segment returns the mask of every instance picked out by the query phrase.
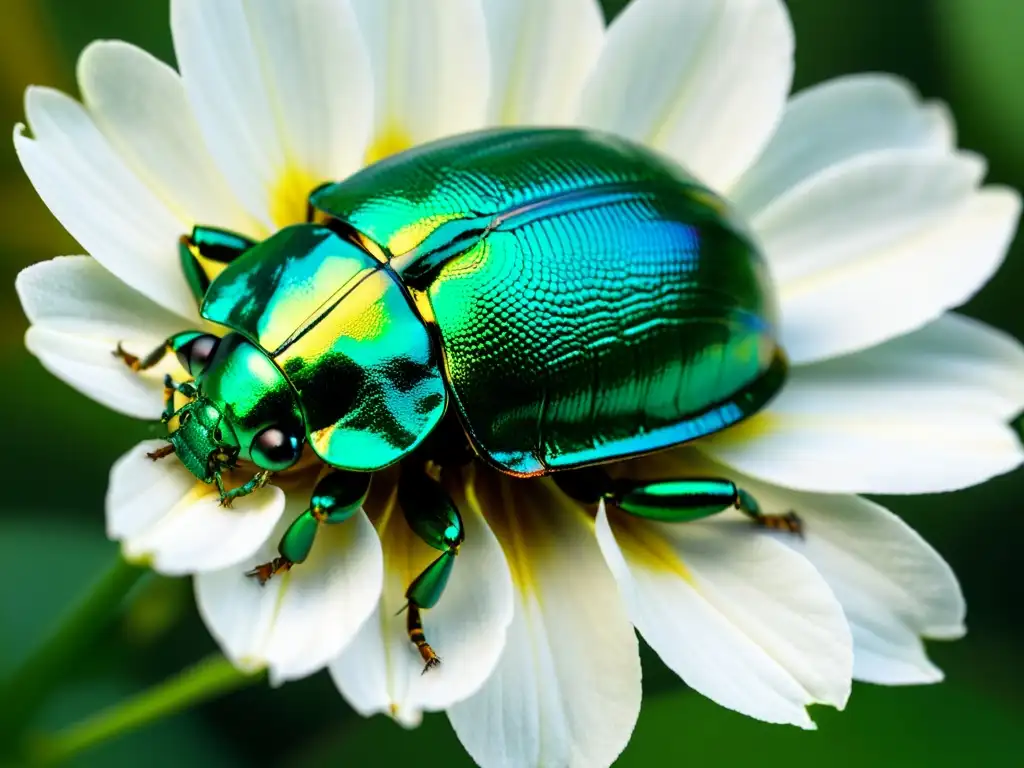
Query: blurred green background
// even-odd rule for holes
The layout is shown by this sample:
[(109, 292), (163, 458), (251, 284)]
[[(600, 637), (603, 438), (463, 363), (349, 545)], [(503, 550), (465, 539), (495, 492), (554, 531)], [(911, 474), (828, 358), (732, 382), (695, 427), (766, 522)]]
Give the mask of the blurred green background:
[[(1024, 725), (1024, 595), (1019, 566), (1024, 535), (1024, 471), (968, 491), (944, 496), (882, 499), (924, 535), (955, 566), (968, 599), (970, 635), (958, 644), (931, 644), (933, 656), (949, 677), (942, 686), (887, 689), (858, 684), (846, 713), (817, 710), (818, 733), (764, 725), (726, 711), (690, 692), (649, 653), (644, 654), (645, 702), (638, 728), (619, 765), (636, 767), (680, 763), (721, 765), (764, 764), (859, 766), (869, 762), (908, 765), (1024, 765), (1020, 725)], [(35, 261), (80, 250), (38, 201), (9, 148), (0, 154), (0, 187), (4, 224), (0, 232), (0, 346), (5, 364), (0, 383), (4, 490), (0, 510), (0, 678), (10, 671), (116, 552), (104, 536), (102, 505), (109, 464), (153, 428), (112, 414), (49, 376), (21, 345), (25, 322), (12, 287), (16, 272)], [(989, 158), (991, 181), (1024, 188), (1024, 45), (1024, 2), (1015, 0), (789, 0), (798, 38), (796, 89), (851, 71), (889, 71), (907, 76), (927, 96), (949, 102), (958, 122), (961, 145)], [(470, 764), (442, 715), (429, 716), (420, 730), (406, 733), (383, 717), (365, 721), (353, 715), (323, 675), (273, 691), (260, 684), (83, 754), (74, 766), (177, 766), (410, 764), (457, 766)], [(93, 38), (131, 40), (173, 63), (166, 0), (4, 0), (0, 39), (0, 124), (12, 126), (22, 118), (22, 93), (29, 83), (52, 85), (74, 93), (74, 63), (79, 52)], [(188, 581), (152, 578), (142, 586), (131, 610), (79, 664), (44, 713), (39, 725), (57, 728), (152, 684), (216, 649), (195, 613)], [(1019, 298), (1024, 279), (1024, 238), (1019, 237), (1001, 273), (967, 308), (967, 312), (1024, 338)], [(605, 0), (609, 16), (620, 10), (626, 0)], [(0, 709), (18, 707), (18, 701), (4, 700)]]

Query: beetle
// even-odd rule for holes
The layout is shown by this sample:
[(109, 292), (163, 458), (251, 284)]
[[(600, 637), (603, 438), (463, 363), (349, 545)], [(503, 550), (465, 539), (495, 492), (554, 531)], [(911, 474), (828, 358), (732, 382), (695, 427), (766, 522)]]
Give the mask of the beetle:
[[(462, 519), (438, 478), (445, 467), (474, 458), (517, 478), (550, 475), (565, 493), (585, 504), (607, 501), (632, 514), (664, 521), (695, 520), (734, 506), (762, 524), (798, 530), (796, 517), (768, 518), (753, 497), (725, 478), (612, 479), (603, 464), (676, 446), (726, 428), (757, 412), (781, 389), (788, 365), (778, 342), (776, 295), (765, 260), (727, 204), (668, 158), (622, 138), (587, 130), (524, 128), (469, 133), (413, 148), (311, 192), (307, 222), (283, 228), (261, 243), (213, 227), (197, 227), (179, 243), (182, 266), (205, 319), (228, 329), (223, 338), (196, 330), (179, 333), (141, 360), (118, 348), (116, 353), (137, 371), (151, 367), (171, 351), (193, 378), (181, 383), (169, 377), (164, 421), (178, 421), (161, 456), (174, 453), (199, 480), (218, 485), (224, 505), (262, 486), (271, 474), (294, 466), (307, 447), (331, 470), (317, 482), (308, 508), (283, 535), (277, 558), (249, 572), (262, 583), (307, 558), (319, 526), (347, 520), (362, 505), (372, 473), (399, 462), (398, 498), (411, 529), (441, 554), (408, 586), (408, 631), (429, 669), (439, 659), (424, 638), (420, 612), (439, 601), (463, 538)], [(243, 461), (258, 468), (248, 483), (226, 490), (221, 474)]]

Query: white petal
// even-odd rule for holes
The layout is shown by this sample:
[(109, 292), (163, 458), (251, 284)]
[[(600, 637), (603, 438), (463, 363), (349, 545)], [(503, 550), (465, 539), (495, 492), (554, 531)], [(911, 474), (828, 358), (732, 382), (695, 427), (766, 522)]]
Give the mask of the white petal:
[(36, 190), (56, 218), (87, 251), (122, 281), (160, 304), (186, 318), (197, 318), (196, 304), (179, 266), (177, 240), (191, 225), (177, 218), (158, 196), (140, 180), (99, 131), (83, 107), (68, 96), (50, 89), (31, 87), (26, 94), (26, 115), (34, 138), (26, 137), (20, 124), (14, 131), (15, 152)]
[(597, 520), (598, 541), (623, 593), (633, 623), (666, 664), (690, 686), (723, 706), (762, 720), (814, 728), (805, 706), (821, 702), (843, 708), (850, 691), (853, 658), (850, 631), (838, 601), (809, 562), (759, 532), (736, 513), (724, 513), (706, 521), (669, 525), (640, 520), (602, 507)]
[(444, 595), (435, 607), (422, 613), (425, 636), (442, 659), (441, 666), (424, 673), (424, 663), (406, 633), (405, 590), (422, 569), (440, 554), (417, 539), (405, 521), (401, 510), (396, 507), (378, 524), (384, 549), (385, 573), (383, 596), (375, 614), (363, 627), (354, 641), (330, 667), (333, 679), (354, 709), (365, 716), (384, 711), (406, 726), (418, 724), (424, 711), (442, 710), (474, 693), (492, 672), (504, 647), (506, 631), (513, 615), (512, 581), (500, 545), (474, 505), (459, 494), (452, 494), (463, 518), (466, 536)]
[(790, 488), (839, 493), (921, 493), (947, 491), (976, 484), (1017, 467), (1024, 459), (1024, 451), (1014, 431), (1005, 423), (1021, 397), (1010, 392), (1021, 380), (1018, 345), (965, 320), (947, 318), (912, 335), (854, 355), (794, 369), (783, 391), (762, 413), (701, 443), (709, 455), (747, 474)]
[(972, 407), (1008, 421), (1024, 410), (1024, 345), (1009, 334), (974, 319), (956, 313), (946, 313), (935, 321), (914, 332), (889, 341), (851, 359), (848, 363), (868, 367), (877, 371), (901, 371), (921, 384), (913, 395), (928, 397), (936, 390), (955, 389), (960, 402), (958, 408)]
[(580, 120), (583, 124), (605, 129), (645, 142), (676, 159), (709, 186), (724, 193), (754, 161), (771, 136), (781, 118), (792, 77), (794, 36), (785, 6), (777, 0), (635, 0), (611, 23), (605, 46), (585, 92)]
[(975, 189), (984, 167), (973, 155), (939, 156), (910, 151), (871, 154), (828, 170), (797, 186), (763, 210), (751, 223), (766, 252), (779, 287), (782, 320), (781, 341), (794, 363), (807, 363), (863, 349), (916, 329), (969, 298), (989, 279), (1001, 263), (1016, 226), (1021, 202), (1016, 192), (1000, 188)]
[(29, 321), (55, 330), (80, 333), (84, 335), (119, 338), (131, 334), (141, 334), (157, 339), (164, 339), (171, 334), (184, 329), (182, 318), (159, 307), (118, 280), (93, 259), (86, 256), (68, 256), (37, 263), (21, 271), (16, 280), (15, 287)]
[(490, 84), (490, 64), (485, 20), (479, 0), (446, 0), (442, 2), (409, 2), (405, 0), (355, 0), (353, 5), (370, 54), (375, 86), (375, 136), (367, 154), (370, 161), (430, 140), (479, 128), (485, 124)]
[[(682, 449), (658, 461), (655, 474), (662, 476), (698, 475), (727, 477), (755, 497), (763, 513), (778, 515), (796, 512), (804, 523), (804, 536), (760, 531), (809, 559), (838, 599), (851, 626), (854, 648), (854, 678), (870, 682), (896, 684), (935, 682), (943, 675), (927, 658), (920, 638), (955, 639), (964, 635), (965, 603), (954, 573), (937, 552), (899, 518), (881, 506), (857, 496), (802, 493), (759, 482), (695, 455), (693, 451)], [(654, 462), (646, 458), (643, 465), (651, 472)]]
[(307, 194), (319, 183), (344, 177), (357, 167), (364, 152), (372, 107), (367, 58), (348, 3), (343, 0), (315, 0), (286, 4), (264, 0), (246, 4), (239, 0), (224, 0), (212, 3), (196, 0), (176, 0), (172, 5), (172, 33), (185, 87), (206, 141), (231, 185), (246, 207), (269, 227), (301, 219)]
[(106, 504), (108, 537), (121, 541), (125, 557), (131, 560), (144, 561), (163, 574), (176, 575), (223, 568), (241, 563), (266, 542), (284, 509), (284, 494), (279, 488), (267, 486), (248, 496), (235, 500), (232, 508), (220, 507), (217, 489), (211, 484), (201, 483), (171, 456), (153, 463), (145, 454), (167, 445), (164, 441), (151, 440), (141, 443), (123, 456), (112, 466)]
[(308, 490), (289, 494), (289, 509), (258, 551), (232, 567), (198, 574), (195, 579), (197, 603), (206, 625), (234, 664), (247, 669), (268, 667), (272, 685), (311, 675), (344, 650), (373, 611), (380, 595), (383, 573), (383, 564), (380, 543), (373, 526), (361, 510), (344, 523), (320, 528), (309, 558), (286, 573), (274, 577), (262, 587), (244, 572), (277, 556), (277, 543), (289, 524), (309, 505)]
[(373, 82), (369, 58), (354, 14), (348, 0), (306, 0), (296, 3), (282, 3), (278, 0), (251, 0), (244, 10), (261, 60), (262, 73), (273, 101), (281, 145), (291, 173), (299, 178), (300, 188), (292, 190), (274, 189), (275, 194), (294, 194), (300, 215), (305, 212), (306, 198), (314, 186), (326, 181), (341, 180), (361, 167), (373, 124)]
[(264, 234), (238, 204), (210, 155), (194, 118), (180, 78), (172, 68), (135, 46), (119, 41), (98, 41), (88, 46), (78, 60), (78, 78), (84, 101), (94, 121), (123, 159), (146, 185), (184, 222), (214, 225), (258, 237)]
[(909, 684), (941, 681), (942, 674), (928, 659), (920, 637), (951, 639), (964, 635), (965, 602), (951, 567), (918, 535), (890, 511), (856, 496), (830, 496), (762, 491), (761, 486), (747, 482), (747, 490), (755, 494), (765, 513), (797, 511), (806, 526), (806, 537), (779, 536), (779, 540), (806, 556), (834, 591), (851, 626), (854, 644), (854, 678), (864, 681), (887, 684)]
[(492, 83), (488, 122), (500, 125), (555, 125), (571, 123), (577, 112), (583, 86), (600, 53), (604, 37), (604, 18), (597, 0), (483, 0), (490, 46)]
[(180, 317), (160, 308), (116, 279), (91, 258), (79, 256), (58, 258), (30, 266), (19, 274), (15, 286), (27, 317), (33, 324), (26, 336), (26, 345), (52, 373), (92, 398), (117, 411), (141, 418), (158, 418), (163, 409), (163, 375), (176, 365), (175, 360), (146, 372), (135, 373), (112, 354), (119, 341), (132, 353), (143, 354), (155, 348), (172, 333), (183, 330), (185, 323)]
[(837, 78), (802, 91), (788, 102), (782, 122), (763, 153), (730, 193), (730, 200), (744, 217), (751, 218), (778, 197), (798, 184), (831, 167), (871, 152), (903, 149), (935, 154), (951, 151), (953, 147), (953, 125), (947, 110), (941, 105), (922, 102), (909, 84), (891, 75), (862, 74)]
[[(116, 342), (53, 330), (44, 325), (29, 327), (25, 337), (26, 347), (50, 373), (107, 408), (135, 418), (150, 420), (158, 419), (163, 412), (164, 392), (162, 377), (167, 369), (156, 368), (141, 374), (134, 373), (121, 361), (111, 354)], [(145, 337), (125, 337), (125, 348), (132, 350), (148, 350), (156, 347), (156, 342)]]
[(637, 642), (611, 576), (594, 541), (590, 521), (547, 480), (502, 480), (489, 487), (477, 485), (479, 500), (507, 555), (516, 588), (516, 611), (499, 666), (477, 694), (449, 709), (449, 718), (459, 738), (475, 761), (484, 766), (609, 766), (626, 745), (639, 712), (641, 693)]

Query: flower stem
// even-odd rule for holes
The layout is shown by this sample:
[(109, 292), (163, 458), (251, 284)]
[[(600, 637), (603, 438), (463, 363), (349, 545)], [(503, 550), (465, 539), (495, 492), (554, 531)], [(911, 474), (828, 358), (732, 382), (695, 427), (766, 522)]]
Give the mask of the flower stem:
[(0, 687), (0, 701), (17, 702), (16, 706), (9, 707), (0, 723), (0, 742), (15, 737), (33, 717), (55, 686), (63, 680), (82, 652), (90, 646), (113, 618), (127, 594), (147, 570), (127, 562), (119, 555), (116, 562), (94, 585), (81, 601), (72, 608), (60, 622), (56, 629)]
[(83, 751), (115, 737), (182, 710), (263, 679), (263, 672), (247, 673), (238, 670), (225, 658), (217, 654), (203, 660), (173, 677), (137, 695), (89, 717), (81, 722), (53, 735), (36, 735), (29, 746), (28, 755), (33, 765), (49, 765), (63, 762)]

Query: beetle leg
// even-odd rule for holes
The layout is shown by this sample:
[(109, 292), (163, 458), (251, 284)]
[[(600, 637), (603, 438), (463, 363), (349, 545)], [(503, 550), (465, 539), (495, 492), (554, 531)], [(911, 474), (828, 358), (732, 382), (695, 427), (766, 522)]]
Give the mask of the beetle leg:
[(289, 527), (283, 535), (278, 547), (279, 557), (252, 569), (246, 575), (255, 578), (262, 584), (275, 575), (289, 570), (292, 566), (305, 560), (311, 551), (317, 531), (322, 524), (337, 524), (348, 520), (362, 505), (368, 491), (371, 474), (334, 470), (320, 479), (314, 489), (309, 506)]
[(158, 364), (171, 349), (170, 344), (170, 339), (141, 358), (126, 351), (120, 341), (112, 353), (114, 357), (121, 359), (133, 372), (140, 372), (153, 367)]
[(179, 241), (179, 259), (187, 281), (197, 301), (201, 303), (210, 284), (229, 264), (255, 245), (255, 241), (233, 232), (210, 227), (196, 226), (190, 235), (183, 235)]
[(419, 469), (404, 469), (398, 485), (398, 498), (407, 522), (415, 534), (427, 544), (442, 552), (410, 584), (405, 594), (408, 604), (407, 629), (410, 640), (416, 647), (424, 662), (424, 672), (440, 664), (441, 660), (425, 638), (420, 614), (421, 610), (432, 608), (440, 599), (450, 577), (459, 548), (464, 539), (464, 528), (460, 514), (438, 480)]
[(155, 462), (159, 460), (175, 453), (175, 448), (173, 444), (169, 445), (163, 446), (146, 454), (147, 458)]
[(742, 489), (737, 489), (737, 497), (736, 508), (748, 516), (757, 524), (770, 530), (775, 530), (795, 534), (803, 538), (804, 534), (804, 526), (802, 521), (795, 511), (791, 510), (785, 514), (779, 515), (769, 515), (762, 513), (755, 499), (747, 492)]
[[(266, 471), (261, 471), (256, 474), (248, 481), (243, 485), (227, 490), (223, 489), (222, 481), (218, 483), (218, 488), (220, 492), (220, 506), (230, 508), (235, 499), (241, 497), (248, 495), (263, 487), (269, 479), (270, 472)], [(218, 472), (214, 475), (219, 481), (220, 473)]]
[(169, 337), (159, 346), (141, 358), (125, 350), (121, 342), (117, 343), (116, 348), (112, 351), (112, 355), (121, 360), (134, 372), (141, 372), (154, 367), (161, 362), (166, 355), (170, 353), (176, 354), (180, 348), (193, 341), (203, 333), (196, 331), (183, 331)]
[(416, 647), (424, 662), (424, 668), (422, 674), (430, 669), (440, 665), (441, 660), (426, 640), (423, 630), (420, 609), (416, 604), (410, 601), (407, 607), (407, 631), (409, 639)]
[(163, 423), (169, 422), (176, 414), (174, 407), (174, 397), (175, 393), (180, 393), (190, 399), (195, 398), (197, 393), (194, 385), (190, 382), (176, 382), (170, 374), (166, 374), (164, 378), (165, 406), (161, 419)]
[(557, 473), (553, 476), (560, 489), (572, 498), (585, 504), (594, 504), (602, 499), (628, 513), (642, 518), (664, 522), (684, 522), (702, 519), (718, 513), (729, 507), (735, 508), (747, 515), (758, 525), (773, 530), (779, 530), (802, 535), (804, 526), (796, 513), (791, 511), (784, 515), (768, 515), (763, 513), (753, 496), (729, 480), (720, 478), (691, 478), (646, 480), (612, 479), (601, 468), (588, 468), (583, 470)]
[(306, 208), (306, 217), (305, 221), (308, 223), (314, 223), (317, 218), (318, 209), (313, 205), (313, 198), (317, 193), (326, 188), (333, 185), (336, 182), (324, 182), (313, 189), (307, 197)]

